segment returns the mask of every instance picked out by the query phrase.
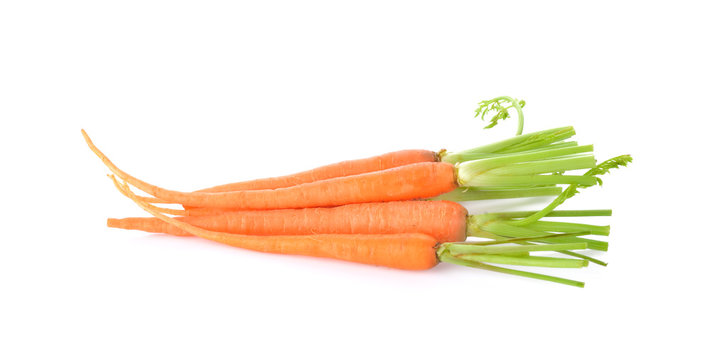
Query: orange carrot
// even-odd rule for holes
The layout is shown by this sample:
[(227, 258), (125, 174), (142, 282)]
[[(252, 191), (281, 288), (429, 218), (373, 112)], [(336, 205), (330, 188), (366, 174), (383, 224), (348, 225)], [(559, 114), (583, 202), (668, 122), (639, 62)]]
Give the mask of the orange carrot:
[(435, 152), (424, 150), (403, 150), (363, 159), (345, 161), (316, 168), (306, 171), (289, 175), (221, 185), (199, 190), (199, 192), (223, 192), (245, 190), (259, 190), (283, 188), (322, 180), (359, 174), (383, 170), (410, 164), (425, 162), (438, 162), (438, 156)]
[[(264, 190), (282, 188), (323, 180), (383, 170), (410, 164), (425, 162), (435, 162), (440, 160), (437, 153), (425, 150), (402, 150), (372, 157), (361, 159), (345, 161), (315, 168), (310, 170), (289, 175), (225, 184), (199, 190), (197, 192), (222, 192), (252, 190)], [(141, 200), (157, 203), (164, 203), (167, 201), (156, 198), (144, 198)], [(195, 208), (186, 205), (186, 209)]]
[[(434, 162), (441, 161), (453, 164), (523, 151), (570, 146), (574, 146), (576, 142), (561, 142), (565, 139), (573, 135), (574, 131), (572, 127), (565, 127), (526, 134), (494, 143), (459, 152), (449, 152), (442, 150), (436, 153), (428, 150), (407, 150), (388, 153), (368, 158), (341, 162), (286, 176), (255, 180), (221, 185), (199, 190), (199, 192), (222, 192), (244, 190), (261, 190), (288, 187), (310, 182), (383, 170), (405, 165), (422, 162)], [(506, 193), (486, 193), (487, 196), (495, 195), (499, 198), (516, 197), (524, 196), (525, 192), (520, 191), (514, 194)], [(159, 198), (138, 196), (140, 200), (152, 203), (171, 203)], [(194, 208), (189, 205), (184, 208)]]
[[(405, 201), (377, 203), (353, 204), (330, 208), (316, 208), (225, 212), (213, 215), (181, 217), (179, 220), (207, 230), (230, 233), (252, 235), (298, 235), (321, 234), (374, 234), (421, 233), (429, 235), (441, 242), (465, 241), (466, 237), (467, 211), (462, 205), (448, 201)], [(110, 227), (186, 236), (191, 235), (157, 218), (126, 218), (124, 219), (108, 219), (107, 224)]]
[(91, 149), (113, 173), (130, 184), (154, 196), (170, 202), (196, 207), (257, 209), (277, 209), (334, 206), (355, 203), (406, 200), (436, 196), (458, 188), (454, 166), (448, 163), (434, 162), (413, 164), (380, 171), (312, 182), (291, 187), (271, 190), (254, 190), (213, 193), (182, 192), (169, 190), (146, 183), (124, 172), (114, 165), (92, 142), (86, 133), (82, 130), (85, 140)]
[(593, 176), (577, 175), (562, 175), (564, 171), (591, 167), (595, 163), (593, 155), (569, 156), (591, 151), (593, 146), (568, 146), (496, 156), (492, 158), (453, 165), (445, 162), (429, 162), (417, 163), (379, 171), (324, 180), (271, 190), (248, 190), (213, 193), (199, 192), (184, 192), (169, 190), (144, 182), (120, 170), (95, 146), (82, 129), (82, 133), (90, 148), (112, 172), (123, 180), (153, 196), (168, 202), (180, 204), (187, 207), (237, 209), (278, 209), (335, 206), (356, 203), (409, 200), (432, 197), (454, 190), (459, 186), (474, 186), (480, 189), (502, 188), (524, 188), (560, 184), (572, 184), (591, 185), (595, 183)]
[(161, 220), (177, 228), (196, 236), (228, 245), (250, 250), (270, 253), (300, 255), (329, 258), (366, 264), (375, 265), (407, 270), (423, 270), (431, 268), (438, 263), (436, 252), (437, 240), (430, 236), (416, 233), (404, 234), (355, 235), (351, 234), (284, 235), (260, 236), (223, 233), (203, 229), (164, 215), (150, 207), (135, 196), (126, 185), (121, 185), (112, 177), (117, 187), (127, 196), (145, 210)]
[(528, 150), (540, 149), (555, 143), (553, 146), (573, 146), (575, 142), (565, 143), (559, 142), (575, 134), (573, 127), (562, 127), (518, 136), (498, 142), (459, 152), (448, 152), (443, 149), (436, 153), (428, 150), (403, 150), (363, 159), (345, 161), (290, 175), (221, 185), (199, 190), (201, 192), (220, 192), (244, 190), (255, 190), (274, 189), (293, 186), (305, 183), (383, 170), (415, 163), (444, 161), (452, 164), (467, 161), (491, 157), (497, 154), (505, 154)]

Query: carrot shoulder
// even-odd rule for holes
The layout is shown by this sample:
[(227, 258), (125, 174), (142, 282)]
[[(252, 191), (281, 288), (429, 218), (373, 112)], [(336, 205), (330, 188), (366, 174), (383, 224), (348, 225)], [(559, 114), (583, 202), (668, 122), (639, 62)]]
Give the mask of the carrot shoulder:
[(86, 133), (82, 130), (85, 140), (92, 150), (114, 174), (123, 180), (149, 194), (167, 201), (193, 207), (233, 208), (250, 209), (277, 209), (334, 206), (357, 203), (404, 200), (432, 197), (452, 190), (458, 187), (454, 165), (440, 162), (417, 163), (380, 171), (313, 182), (286, 188), (262, 190), (235, 191), (216, 193), (182, 192), (165, 189), (142, 181), (124, 172), (114, 165), (92, 142)]

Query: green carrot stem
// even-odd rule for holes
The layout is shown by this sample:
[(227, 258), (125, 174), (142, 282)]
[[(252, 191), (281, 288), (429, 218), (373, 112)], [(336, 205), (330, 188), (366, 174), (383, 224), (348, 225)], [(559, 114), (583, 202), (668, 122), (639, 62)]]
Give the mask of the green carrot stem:
[[(587, 244), (588, 249), (603, 251), (607, 251), (608, 244), (604, 241), (593, 240), (582, 238), (577, 235), (565, 234), (552, 238), (550, 233), (543, 231), (531, 229), (525, 226), (519, 226), (511, 225), (510, 221), (494, 221), (482, 224), (477, 221), (477, 214), (469, 217), (467, 224), (467, 235), (495, 239), (498, 241), (494, 242), (489, 242), (485, 245), (491, 245), (499, 243), (513, 242), (521, 244), (529, 244), (532, 242), (536, 242), (548, 244), (571, 243), (583, 242)], [(597, 264), (604, 265), (602, 261), (590, 258), (585, 258)], [(577, 254), (569, 251), (566, 255)], [(526, 241), (519, 241), (522, 237)]]
[(610, 170), (618, 168), (622, 166), (626, 166), (632, 161), (632, 157), (629, 155), (621, 155), (604, 161), (600, 163), (586, 172), (584, 176), (591, 176), (595, 178), (595, 183), (591, 184), (585, 184), (581, 183), (577, 184), (572, 184), (548, 205), (544, 208), (536, 213), (525, 218), (521, 219), (515, 221), (517, 225), (524, 225), (532, 223), (544, 217), (568, 199), (579, 193), (578, 188), (583, 188), (595, 185), (602, 184), (602, 180), (598, 176), (608, 173)]
[(544, 150), (549, 150), (566, 147), (571, 147), (578, 146), (577, 141), (562, 141), (564, 142), (559, 142), (544, 146), (534, 146), (532, 145), (516, 147), (516, 151), (500, 151), (499, 153), (503, 155), (508, 154), (515, 153), (513, 152), (520, 153), (529, 151)]
[(524, 103), (526, 102), (521, 103), (516, 99), (506, 96), (504, 96), (499, 98), (506, 100), (507, 100), (511, 102), (513, 107), (516, 109), (518, 116), (518, 125), (516, 135), (521, 135), (523, 131), (524, 123), (524, 117), (522, 109)]
[[(504, 238), (497, 240), (471, 241), (467, 241), (466, 243), (470, 243), (476, 245), (494, 245), (514, 243), (518, 243), (537, 240), (539, 241), (545, 239), (574, 239), (578, 236), (589, 235), (589, 232), (578, 232), (580, 233), (562, 234), (551, 234), (543, 236), (530, 237), (518, 238)], [(568, 241), (565, 243), (579, 243), (584, 241)], [(455, 242), (452, 244), (457, 244), (460, 242)], [(564, 241), (559, 242), (564, 244)]]
[(548, 196), (554, 196), (559, 195), (562, 189), (555, 186), (504, 189), (491, 189), (471, 187), (460, 187), (448, 193), (443, 194), (436, 197), (430, 198), (430, 200), (468, 201), (496, 199), (503, 199), (529, 197)]
[(576, 259), (570, 259), (550, 257), (532, 256), (510, 256), (491, 254), (467, 254), (457, 255), (451, 254), (456, 257), (465, 260), (480, 262), (510, 265), (543, 267), (558, 268), (580, 268), (588, 266), (588, 260)]
[(518, 226), (512, 225), (510, 221), (495, 221), (484, 224), (480, 224), (474, 219), (477, 215), (469, 217), (467, 235), (472, 236), (491, 238), (501, 240), (505, 238), (526, 238), (531, 241), (550, 243), (581, 242), (585, 242), (589, 249), (602, 251), (606, 251), (608, 247), (608, 243), (603, 241), (593, 240), (578, 237), (573, 235), (563, 234), (559, 237), (548, 237), (549, 232), (533, 229), (526, 226)]
[(463, 176), (460, 170), (459, 182), (462, 186), (522, 186), (545, 185), (570, 184), (576, 184), (591, 185), (596, 182), (596, 178), (591, 176), (581, 175), (516, 175), (512, 176), (483, 174), (470, 178)]
[(578, 253), (577, 253), (573, 251), (562, 250), (557, 252), (559, 252), (559, 253), (578, 258), (583, 259), (601, 266), (607, 266), (607, 263), (595, 258)]
[[(572, 217), (595, 216), (611, 216), (613, 210), (607, 209), (603, 209), (599, 210), (558, 210), (552, 211), (545, 216), (547, 217)], [(537, 211), (515, 211), (513, 212), (506, 212), (490, 213), (488, 214), (496, 217), (509, 219), (526, 217), (537, 213)]]
[(538, 161), (534, 161), (515, 164), (489, 170), (485, 174), (492, 175), (529, 175), (581, 169), (586, 169), (595, 166), (596, 162), (593, 155), (583, 155), (585, 156), (565, 157), (554, 159)]
[(592, 235), (597, 235), (608, 236), (610, 231), (610, 225), (603, 226), (584, 224), (565, 222), (537, 221), (525, 226), (528, 228), (535, 230), (543, 231), (562, 232), (566, 233), (584, 231), (590, 231)]
[(456, 256), (462, 254), (504, 254), (508, 255), (517, 254), (526, 254), (530, 252), (541, 251), (575, 250), (587, 249), (586, 243), (577, 243), (554, 244), (536, 245), (525, 245), (503, 246), (493, 246), (472, 244), (465, 242), (462, 243), (451, 243), (443, 244), (452, 255)]
[(484, 154), (492, 154), (525, 151), (543, 147), (568, 138), (575, 134), (574, 128), (569, 126), (557, 128), (521, 135), (490, 144), (458, 152), (452, 153), (444, 151), (440, 153), (441, 161), (453, 164), (490, 157)]
[(572, 280), (541, 274), (511, 269), (489, 265), (479, 262), (460, 259), (450, 255), (445, 252), (439, 255), (439, 260), (443, 262), (475, 268), (514, 275), (553, 282), (568, 285), (584, 288), (584, 283), (579, 281)]
[[(563, 241), (568, 241), (576, 244), (583, 241), (589, 249), (596, 250), (607, 251), (607, 243), (605, 242), (590, 240), (573, 236), (571, 236), (568, 240), (563, 237), (559, 238), (552, 238), (548, 236), (540, 238), (540, 240), (530, 239), (531, 240), (518, 239), (498, 240), (487, 243), (486, 245), (508, 243), (518, 243), (524, 246), (534, 245), (535, 242), (550, 244), (555, 244), (559, 242), (562, 244), (568, 243)], [(595, 258), (572, 251), (566, 250), (555, 250), (556, 252), (570, 256), (586, 260), (602, 266), (607, 266), (607, 263)], [(605, 246), (599, 246), (594, 243), (603, 243)]]
[(558, 238), (554, 238), (547, 236), (523, 238), (505, 238), (497, 240), (485, 241), (480, 241), (474, 242), (478, 245), (486, 246), (495, 245), (515, 243), (524, 244), (540, 243), (553, 244), (584, 243), (587, 249), (601, 251), (608, 251), (608, 243), (604, 241), (593, 240), (572, 235), (564, 234), (557, 234), (562, 236)]
[(576, 236), (572, 236), (568, 238), (565, 237), (548, 239), (534, 240), (530, 240), (534, 242), (539, 242), (549, 244), (565, 243), (574, 242), (582, 242), (586, 244), (587, 248), (591, 250), (602, 251), (607, 251), (609, 243), (605, 241), (595, 240)]
[(481, 173), (495, 168), (518, 163), (532, 161), (545, 160), (570, 155), (591, 152), (593, 151), (593, 145), (585, 145), (583, 146), (575, 146), (542, 150), (511, 154), (485, 159), (470, 161), (461, 164), (460, 170), (470, 171), (474, 173)]
[[(469, 161), (479, 160), (500, 157), (515, 154), (527, 154), (547, 150), (551, 150), (563, 148), (576, 147), (580, 145), (575, 141), (564, 141), (546, 145), (533, 144), (522, 147), (514, 147), (503, 150), (500, 150), (496, 152), (479, 152), (481, 153), (471, 152), (467, 153), (467, 155), (459, 156), (455, 158), (450, 155), (446, 155), (446, 149), (439, 153), (441, 158), (446, 156), (449, 162), (454, 164)], [(452, 159), (461, 160), (456, 162), (451, 162)]]

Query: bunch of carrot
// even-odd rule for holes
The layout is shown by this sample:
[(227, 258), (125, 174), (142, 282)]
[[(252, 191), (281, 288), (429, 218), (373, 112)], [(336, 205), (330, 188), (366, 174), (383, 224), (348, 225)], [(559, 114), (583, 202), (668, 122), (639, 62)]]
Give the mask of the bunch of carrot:
[[(110, 177), (119, 191), (153, 216), (140, 218), (108, 219), (108, 226), (184, 236), (192, 235), (242, 248), (264, 252), (324, 257), (409, 270), (429, 269), (440, 262), (445, 262), (552, 281), (582, 287), (582, 282), (502, 267), (494, 264), (553, 267), (584, 267), (590, 262), (605, 263), (575, 251), (584, 249), (607, 250), (607, 242), (582, 237), (586, 235), (607, 235), (610, 227), (564, 222), (541, 221), (542, 217), (585, 216), (610, 216), (610, 210), (555, 211), (556, 207), (583, 188), (601, 183), (599, 176), (632, 160), (627, 154), (596, 164), (591, 145), (583, 146), (567, 139), (575, 135), (572, 126), (521, 135), (523, 120), (521, 109), (525, 103), (507, 96), (482, 102), (477, 114), (483, 116), (494, 110), (491, 126), (509, 117), (508, 109), (515, 108), (519, 115), (519, 130), (516, 137), (460, 152), (413, 150), (399, 151), (365, 159), (346, 161), (287, 176), (227, 184), (191, 192), (169, 190), (150, 184), (128, 174), (112, 163), (94, 144), (83, 129), (82, 134), (91, 149), (113, 173)], [(457, 201), (525, 197), (530, 196), (557, 196), (549, 206), (537, 212), (513, 212), (471, 215)], [(568, 257), (531, 256), (536, 251), (555, 251)], [(155, 204), (181, 204), (183, 209), (161, 207)], [(468, 236), (491, 238), (486, 241), (467, 241)], [(151, 195), (137, 196), (131, 186)], [(567, 174), (571, 170), (588, 170), (580, 175)], [(556, 185), (569, 185), (564, 191)]]

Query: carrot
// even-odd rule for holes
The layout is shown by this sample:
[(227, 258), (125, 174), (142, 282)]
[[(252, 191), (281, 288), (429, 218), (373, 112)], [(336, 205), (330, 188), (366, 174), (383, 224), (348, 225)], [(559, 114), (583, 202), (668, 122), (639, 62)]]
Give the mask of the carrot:
[(577, 183), (591, 185), (595, 180), (590, 176), (560, 175), (561, 171), (591, 167), (594, 163), (593, 155), (569, 156), (591, 151), (593, 146), (574, 146), (535, 151), (527, 151), (454, 165), (444, 162), (417, 163), (379, 171), (324, 180), (271, 190), (253, 190), (216, 193), (192, 193), (169, 190), (147, 183), (132, 176), (119, 169), (95, 146), (83, 129), (82, 133), (90, 148), (114, 174), (134, 186), (160, 199), (192, 207), (255, 209), (275, 209), (333, 206), (355, 203), (407, 200), (432, 197), (454, 190), (459, 186), (498, 187), (530, 187), (534, 186)]
[(435, 196), (453, 190), (457, 187), (453, 165), (446, 163), (418, 163), (381, 171), (325, 180), (272, 190), (255, 190), (214, 193), (181, 192), (164, 189), (144, 182), (120, 170), (102, 153), (95, 147), (86, 133), (82, 131), (89, 146), (111, 171), (122, 179), (153, 196), (176, 203), (189, 206), (201, 207), (259, 209), (301, 208), (306, 207), (332, 206), (355, 203), (414, 199)]
[(497, 263), (530, 266), (561, 267), (576, 268), (587, 266), (588, 260), (552, 258), (548, 257), (530, 256), (529, 252), (540, 251), (585, 249), (585, 243), (569, 243), (545, 245), (515, 246), (490, 246), (465, 242), (439, 244), (436, 239), (428, 235), (416, 233), (363, 235), (349, 234), (280, 235), (263, 236), (234, 234), (206, 230), (167, 216), (149, 206), (132, 193), (127, 184), (121, 184), (111, 175), (116, 187), (139, 206), (157, 218), (190, 234), (228, 245), (245, 249), (269, 253), (301, 255), (329, 258), (406, 270), (425, 270), (433, 267), (440, 262), (445, 262), (488, 270), (555, 282), (568, 285), (583, 287), (584, 283), (577, 281), (529, 272), (499, 267), (487, 263)]
[[(220, 185), (199, 190), (196, 192), (223, 192), (247, 190), (262, 190), (284, 188), (317, 181), (384, 170), (406, 165), (424, 162), (449, 162), (491, 157), (495, 154), (506, 154), (521, 149), (541, 148), (561, 140), (574, 134), (572, 127), (565, 127), (528, 134), (504, 141), (484, 147), (471, 149), (461, 153), (448, 153), (445, 149), (437, 153), (426, 150), (403, 150), (367, 158), (340, 162), (289, 175)], [(472, 191), (467, 194), (457, 194), (457, 198), (464, 200), (476, 195), (488, 196), (488, 198), (507, 198), (551, 195), (552, 189), (549, 188), (539, 194), (521, 189), (506, 192), (488, 191)], [(166, 203), (167, 201), (156, 198), (142, 198), (142, 200), (155, 203)], [(554, 146), (573, 146), (575, 143), (559, 143)], [(195, 207), (185, 206), (187, 210)], [(443, 161), (440, 156), (446, 156)]]
[[(317, 208), (247, 211), (223, 212), (213, 215), (181, 217), (180, 220), (198, 227), (214, 231), (252, 235), (302, 235), (331, 233), (358, 234), (422, 233), (432, 236), (441, 242), (465, 241), (466, 237), (467, 217), (467, 210), (459, 204), (448, 201), (405, 201), (395, 202), (353, 204), (330, 208)], [(139, 230), (183, 236), (191, 235), (157, 218), (128, 218), (124, 219), (110, 219), (106, 222), (109, 227)]]
[(575, 134), (573, 127), (563, 127), (526, 134), (488, 145), (475, 148), (456, 153), (448, 152), (444, 149), (437, 152), (426, 150), (405, 150), (388, 153), (368, 158), (345, 161), (316, 168), (306, 171), (285, 176), (261, 179), (220, 185), (198, 190), (200, 192), (223, 192), (243, 190), (254, 190), (275, 189), (339, 177), (368, 173), (421, 162), (435, 162), (442, 161), (452, 163), (473, 160), (490, 157), (499, 154), (503, 154), (543, 148), (557, 142), (556, 147), (577, 145), (573, 142), (561, 143), (559, 142)]
[[(199, 190), (197, 192), (224, 192), (246, 190), (264, 190), (295, 186), (300, 184), (346, 176), (355, 175), (383, 170), (414, 163), (443, 161), (453, 164), (460, 162), (492, 157), (496, 155), (513, 153), (514, 152), (557, 148), (578, 145), (574, 142), (561, 142), (575, 133), (573, 127), (564, 127), (531, 133), (456, 153), (449, 152), (442, 150), (436, 153), (428, 150), (406, 150), (394, 152), (363, 159), (345, 161), (320, 167), (291, 175), (225, 184)], [(535, 191), (531, 189), (509, 189), (505, 191), (492, 190), (470, 190), (465, 193), (457, 192), (445, 195), (444, 199), (462, 201), (484, 199), (495, 199), (540, 196), (556, 195), (559, 188), (549, 187), (544, 189), (540, 188)], [(153, 197), (138, 197), (142, 200), (151, 203), (170, 203), (170, 201)], [(186, 209), (194, 209), (197, 207), (185, 206)]]
[[(303, 172), (285, 176), (262, 179), (226, 184), (198, 190), (198, 192), (223, 192), (245, 190), (263, 190), (294, 186), (305, 183), (389, 169), (400, 166), (422, 162), (447, 162), (453, 164), (461, 162), (493, 157), (499, 155), (525, 151), (551, 149), (563, 147), (576, 146), (576, 142), (562, 142), (576, 133), (572, 127), (563, 127), (530, 133), (490, 144), (458, 152), (449, 152), (443, 149), (436, 153), (428, 150), (403, 150), (363, 159), (345, 161), (320, 167)], [(529, 196), (525, 191), (483, 192), (478, 190), (468, 192), (466, 197), (456, 194), (457, 199), (466, 200), (481, 193), (489, 199), (500, 198), (521, 197), (551, 195), (549, 188), (547, 193), (542, 195), (533, 193)], [(138, 196), (141, 200), (152, 203), (171, 203), (163, 199)], [(454, 200), (453, 194), (447, 198)]]
[[(499, 120), (510, 118), (508, 110), (514, 107), (518, 114), (518, 128), (516, 137), (455, 153), (442, 150), (437, 153), (425, 150), (407, 150), (389, 153), (375, 157), (341, 162), (286, 176), (234, 183), (216, 186), (198, 191), (203, 192), (222, 192), (244, 190), (261, 190), (295, 186), (304, 183), (383, 170), (413, 163), (442, 161), (454, 164), (460, 162), (493, 157), (499, 155), (524, 151), (550, 149), (572, 146), (576, 146), (577, 142), (562, 142), (576, 133), (572, 127), (564, 127), (521, 135), (523, 128), (523, 108), (525, 101), (506, 96), (502, 96), (481, 102), (475, 117), (479, 116), (484, 120), (487, 113), (494, 113), (487, 128), (495, 126)], [(474, 191), (458, 192), (444, 195), (443, 199), (467, 201), (471, 200), (552, 195), (558, 188), (539, 189), (535, 192), (528, 192), (529, 188), (490, 191), (478, 189)], [(167, 200), (158, 198), (138, 196), (141, 200), (151, 203), (171, 203)], [(183, 205), (186, 209), (195, 208)]]
[[(213, 231), (249, 235), (298, 235), (321, 234), (375, 234), (420, 233), (434, 237), (440, 243), (465, 241), (468, 235), (498, 239), (507, 239), (517, 237), (544, 237), (555, 232), (592, 234), (605, 236), (609, 235), (609, 227), (566, 222), (537, 221), (526, 226), (507, 228), (506, 223), (529, 216), (536, 212), (510, 212), (474, 215), (468, 215), (466, 209), (457, 203), (446, 201), (405, 201), (380, 203), (354, 204), (331, 208), (318, 208), (222, 212), (211, 215), (181, 217), (176, 219), (197, 227)], [(132, 217), (121, 219), (107, 219), (107, 226), (115, 228), (187, 236), (192, 235), (157, 218)], [(570, 210), (549, 212), (546, 217), (610, 216), (610, 210)], [(588, 249), (607, 251), (607, 242), (571, 235), (555, 241), (572, 241), (585, 243)], [(596, 259), (584, 257), (601, 265), (606, 264)], [(160, 208), (150, 207), (157, 212), (162, 212)], [(579, 254), (567, 254), (578, 258)]]
[(557, 142), (556, 146), (574, 146), (575, 142), (563, 143), (559, 142), (575, 134), (573, 127), (563, 127), (521, 135), (523, 130), (523, 108), (525, 101), (506, 96), (502, 96), (489, 100), (481, 101), (475, 117), (481, 117), (484, 121), (486, 115), (491, 112), (495, 113), (486, 129), (495, 126), (499, 120), (503, 120), (510, 117), (508, 111), (511, 107), (516, 109), (518, 116), (518, 127), (516, 137), (456, 153), (449, 152), (443, 149), (436, 153), (428, 150), (403, 150), (363, 159), (345, 161), (320, 167), (307, 171), (284, 176), (233, 183), (215, 186), (199, 190), (201, 192), (221, 192), (243, 190), (254, 190), (273, 189), (298, 185), (304, 183), (382, 170), (414, 163), (443, 161), (451, 163), (473, 160), (490, 157), (499, 154), (504, 154), (542, 148)]
[(372, 157), (361, 159), (345, 161), (320, 167), (306, 171), (289, 175), (221, 185), (198, 190), (200, 192), (223, 192), (245, 190), (259, 190), (283, 188), (322, 180), (359, 174), (383, 170), (410, 164), (425, 162), (436, 162), (440, 160), (438, 154), (432, 151), (422, 150), (402, 150)]

